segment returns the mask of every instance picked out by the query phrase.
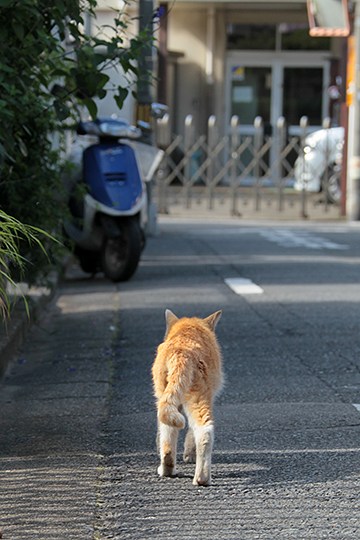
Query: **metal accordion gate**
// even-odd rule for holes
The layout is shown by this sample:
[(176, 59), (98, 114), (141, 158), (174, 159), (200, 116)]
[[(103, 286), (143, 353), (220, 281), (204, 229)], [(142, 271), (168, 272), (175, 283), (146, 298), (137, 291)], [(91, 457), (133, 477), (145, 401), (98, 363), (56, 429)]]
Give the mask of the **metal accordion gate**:
[[(207, 133), (199, 136), (195, 133), (193, 117), (189, 114), (185, 120), (183, 135), (171, 135), (169, 117), (165, 115), (156, 125), (157, 145), (164, 150), (164, 158), (155, 183), (155, 195), (159, 214), (217, 213), (224, 216), (295, 219), (300, 218), (340, 218), (342, 205), (330, 203), (326, 195), (329, 183), (336, 181), (340, 187), (341, 161), (334, 173), (330, 165), (333, 159), (334, 145), (330, 137), (330, 119), (324, 121), (324, 141), (319, 151), (319, 166), (324, 168), (318, 192), (309, 191), (307, 178), (309, 174), (307, 136), (312, 132), (306, 117), (302, 117), (296, 135), (289, 135), (285, 119), (281, 117), (274, 128), (270, 130), (265, 126), (261, 117), (256, 117), (251, 135), (241, 135), (239, 118), (235, 115), (231, 119), (227, 135), (219, 135), (216, 116), (208, 118)], [(301, 170), (302, 184), (295, 189), (295, 169)], [(342, 145), (338, 145), (338, 155), (342, 150)]]

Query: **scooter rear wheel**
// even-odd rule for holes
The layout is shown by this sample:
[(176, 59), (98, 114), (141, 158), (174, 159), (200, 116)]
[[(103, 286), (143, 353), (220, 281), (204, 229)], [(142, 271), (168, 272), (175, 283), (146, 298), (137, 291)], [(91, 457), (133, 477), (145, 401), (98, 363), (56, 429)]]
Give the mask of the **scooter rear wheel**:
[(104, 242), (101, 256), (102, 268), (106, 277), (115, 282), (121, 281), (125, 281), (131, 278), (137, 267), (140, 259), (142, 247), (142, 236), (139, 223), (135, 220), (128, 220), (122, 226), (122, 233), (120, 237), (114, 238), (106, 238)]

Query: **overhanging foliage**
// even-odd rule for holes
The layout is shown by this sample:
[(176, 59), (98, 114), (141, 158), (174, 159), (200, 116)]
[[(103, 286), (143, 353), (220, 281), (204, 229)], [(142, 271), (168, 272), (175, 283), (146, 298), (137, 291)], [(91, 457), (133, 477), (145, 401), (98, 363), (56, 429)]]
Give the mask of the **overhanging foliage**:
[[(139, 35), (128, 39), (128, 22), (124, 14), (114, 10), (114, 20), (112, 25), (97, 31), (96, 35), (86, 35), (86, 17), (94, 19), (97, 2), (92, 0), (0, 0), (0, 40), (2, 47), (0, 62), (0, 209), (22, 222), (33, 225), (55, 234), (60, 230), (59, 226), (66, 210), (62, 204), (60, 176), (61, 170), (61, 145), (54, 145), (54, 134), (59, 134), (71, 119), (79, 118), (79, 108), (85, 106), (94, 118), (97, 113), (95, 98), (104, 98), (108, 90), (109, 78), (103, 71), (110, 63), (119, 67), (125, 75), (137, 76), (136, 60), (151, 36)], [(117, 106), (120, 110), (130, 87), (126, 83), (111, 89)], [(44, 262), (36, 259), (38, 250), (33, 250), (31, 258), (37, 270)]]

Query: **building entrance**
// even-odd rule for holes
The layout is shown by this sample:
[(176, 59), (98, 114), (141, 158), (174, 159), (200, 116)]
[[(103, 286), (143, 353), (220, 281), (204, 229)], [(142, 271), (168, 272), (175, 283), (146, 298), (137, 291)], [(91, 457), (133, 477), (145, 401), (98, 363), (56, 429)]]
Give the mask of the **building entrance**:
[(252, 134), (255, 116), (261, 116), (265, 124), (265, 129), (275, 126), (279, 117), (284, 116), (291, 132), (295, 134), (298, 129), (301, 116), (308, 116), (310, 125), (315, 128), (321, 127), (322, 119), (328, 115), (329, 98), (327, 90), (330, 83), (330, 60), (324, 59), (324, 53), (297, 53), (232, 51), (228, 53), (226, 73), (227, 99), (227, 119), (234, 115), (240, 116), (240, 131), (244, 134)]

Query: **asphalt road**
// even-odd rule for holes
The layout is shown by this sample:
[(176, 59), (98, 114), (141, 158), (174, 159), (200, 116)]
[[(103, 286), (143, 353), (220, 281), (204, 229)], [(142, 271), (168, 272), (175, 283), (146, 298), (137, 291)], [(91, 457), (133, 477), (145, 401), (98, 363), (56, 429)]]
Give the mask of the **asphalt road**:
[[(116, 286), (99, 277), (91, 281), (75, 268), (70, 269), (57, 297), (32, 332), (0, 387), (0, 525), (4, 539), (117, 539), (121, 540), (178, 539), (250, 540), (257, 539), (360, 539), (360, 227), (346, 224), (299, 224), (176, 220), (162, 219), (158, 237), (149, 239), (142, 262), (132, 281)], [(206, 316), (220, 308), (224, 311), (216, 332), (223, 350), (226, 385), (217, 403), (212, 487), (194, 487), (191, 482), (194, 467), (180, 462), (178, 479), (157, 478), (156, 421), (150, 371), (157, 345), (163, 338), (165, 307), (181, 315)], [(247, 286), (237, 294), (230, 286)]]

